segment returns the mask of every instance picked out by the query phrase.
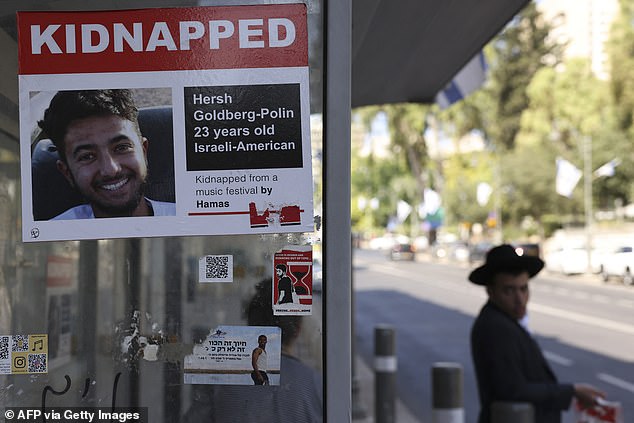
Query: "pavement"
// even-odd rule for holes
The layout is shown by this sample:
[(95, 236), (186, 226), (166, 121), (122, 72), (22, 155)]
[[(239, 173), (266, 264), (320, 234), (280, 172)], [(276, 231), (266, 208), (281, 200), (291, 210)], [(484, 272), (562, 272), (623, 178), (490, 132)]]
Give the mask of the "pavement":
[[(375, 390), (374, 381), (374, 372), (364, 361), (360, 356), (355, 357), (355, 369), (356, 377), (353, 381), (357, 389), (356, 395), (353, 388), (353, 402), (352, 406), (353, 422), (364, 423), (374, 423), (375, 419), (374, 414), (375, 410), (374, 395)], [(421, 423), (403, 403), (396, 397), (395, 412), (395, 417), (394, 421), (398, 423)]]

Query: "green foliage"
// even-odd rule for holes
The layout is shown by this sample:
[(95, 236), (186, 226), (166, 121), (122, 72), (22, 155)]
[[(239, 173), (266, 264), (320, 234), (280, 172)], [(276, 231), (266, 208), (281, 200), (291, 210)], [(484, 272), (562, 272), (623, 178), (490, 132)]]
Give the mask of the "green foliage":
[(442, 123), (444, 129), (455, 138), (459, 138), (475, 130), (481, 131), (486, 137), (489, 127), (486, 123), (488, 119), (492, 119), (492, 114), (487, 112), (492, 110), (494, 106), (493, 98), (484, 90), (479, 90), (471, 94), (461, 101), (442, 111), (435, 111), (437, 120)]
[[(373, 122), (379, 112), (383, 112), (383, 108), (373, 107), (358, 109), (354, 115), (361, 126), (368, 134), (353, 139), (351, 171), (352, 181), (351, 191), (352, 195), (351, 213), (352, 225), (355, 230), (361, 230), (372, 231), (386, 227), (391, 216), (395, 215), (397, 202), (401, 200), (412, 202), (416, 198), (417, 187), (409, 170), (403, 154), (380, 154), (369, 148), (365, 144), (371, 141), (369, 132)], [(393, 149), (395, 146), (387, 146)]]
[(596, 208), (613, 209), (617, 201), (628, 204), (634, 201), (634, 183), (634, 151), (629, 136), (611, 126), (607, 125), (597, 132), (593, 138), (593, 162), (592, 169), (596, 170), (600, 166), (614, 159), (620, 160), (620, 164), (616, 167), (614, 176), (608, 177), (595, 177), (593, 184), (593, 196)]
[(609, 98), (606, 83), (595, 78), (591, 72), (589, 62), (581, 59), (574, 59), (565, 63), (565, 69), (543, 68), (537, 73), (527, 88), (529, 106), (521, 116), (521, 130), (517, 138), (517, 143), (530, 145), (552, 143), (559, 154), (565, 155), (570, 152), (580, 149), (578, 143), (582, 135), (592, 135), (605, 125), (609, 107)]
[(619, 128), (627, 132), (630, 136), (634, 134), (634, 28), (631, 24), (634, 20), (634, 0), (620, 0), (620, 12), (611, 29), (610, 38), (608, 45), (608, 50), (611, 64), (611, 93), (615, 107), (615, 114)]
[(418, 204), (423, 198), (423, 192), (425, 185), (423, 170), (427, 160), (427, 150), (424, 136), (429, 108), (430, 107), (416, 104), (398, 104), (394, 105), (385, 106), (384, 110), (387, 114), (390, 131), (391, 142), (394, 153), (398, 155), (404, 155), (407, 160), (407, 164), (409, 171), (409, 176), (419, 183), (415, 188), (417, 188), (418, 194), (413, 204)]
[[(517, 148), (513, 151), (505, 153), (501, 159), (501, 189), (504, 220), (513, 222), (517, 225), (526, 216), (530, 216), (539, 221), (544, 215), (554, 213), (559, 215), (573, 213), (582, 213), (582, 190), (578, 189), (574, 191), (572, 200), (558, 195), (555, 191), (555, 181), (556, 173), (555, 164), (557, 155), (553, 149), (541, 146), (523, 146)], [(579, 163), (574, 163), (579, 167)]]
[[(425, 168), (428, 156), (424, 136), (429, 106), (414, 104), (389, 105), (368, 107), (357, 110), (355, 115), (359, 123), (369, 134), (377, 116), (383, 112), (388, 125), (390, 140), (388, 156), (384, 157), (372, 153), (362, 152), (362, 143), (368, 141), (367, 137), (356, 144), (352, 166), (352, 223), (356, 230), (385, 228), (391, 216), (395, 216), (397, 203), (402, 200), (413, 206), (421, 202), (426, 181)], [(369, 207), (369, 199), (375, 199), (374, 204), (378, 201), (378, 208)]]
[(445, 174), (446, 181), (443, 191), (444, 206), (448, 216), (447, 224), (457, 224), (463, 222), (484, 222), (492, 208), (493, 198), (490, 198), (488, 203), (481, 207), (477, 202), (477, 185), (484, 182), (495, 185), (492, 165), (493, 161), (492, 155), (486, 151), (481, 153), (457, 154), (448, 159), (445, 164)]
[[(441, 193), (447, 226), (456, 227), (462, 222), (485, 223), (488, 213), (493, 210), (493, 200), (498, 197), (505, 231), (514, 237), (535, 234), (548, 235), (560, 227), (582, 223), (584, 218), (582, 179), (569, 199), (555, 193), (556, 159), (561, 156), (583, 170), (582, 140), (587, 136), (592, 142), (592, 170), (616, 158), (621, 161), (613, 177), (593, 177), (594, 208), (612, 209), (616, 203), (627, 204), (634, 200), (634, 151), (630, 142), (634, 133), (634, 0), (621, 0), (622, 11), (612, 30), (609, 49), (612, 66), (611, 82), (600, 81), (592, 74), (587, 60), (574, 59), (561, 63), (561, 46), (554, 44), (548, 36), (551, 25), (544, 21), (532, 1), (485, 49), (489, 68), (489, 78), (484, 88), (444, 111), (432, 106), (409, 104), (375, 106), (358, 110), (356, 114), (359, 123), (368, 130), (378, 113), (383, 113), (389, 127), (390, 144), (387, 155), (360, 154), (362, 141), (356, 143), (352, 164), (353, 222), (355, 229), (385, 228), (400, 199), (414, 205), (421, 202), (424, 188), (433, 188)], [(455, 140), (475, 130), (485, 138), (485, 150), (466, 154), (458, 152), (447, 158), (430, 157), (425, 138), (430, 131)], [(480, 206), (476, 200), (477, 185), (486, 181), (496, 190), (486, 206)], [(379, 200), (376, 209), (366, 206), (371, 198)]]
[[(630, 199), (630, 183), (634, 174), (632, 170), (632, 149), (625, 133), (619, 129), (615, 116), (615, 112), (610, 100), (608, 83), (597, 79), (590, 71), (590, 65), (586, 60), (574, 59), (565, 63), (565, 69), (542, 68), (535, 76), (527, 89), (529, 100), (529, 108), (523, 113), (521, 130), (516, 138), (518, 146), (530, 147), (534, 154), (550, 154), (553, 162), (556, 156), (560, 156), (572, 162), (579, 168), (583, 169), (582, 142), (584, 135), (592, 139), (592, 160), (591, 169), (595, 169), (613, 159), (617, 158), (624, 162), (618, 168), (615, 176), (608, 178), (600, 178), (593, 182), (594, 197), (600, 206), (607, 207), (614, 204), (615, 199)], [(544, 209), (541, 213), (583, 213), (582, 187), (577, 187), (573, 197), (569, 199), (557, 198), (556, 208)], [(526, 154), (521, 149), (517, 154)]]
[(522, 112), (528, 107), (528, 98), (526, 89), (533, 77), (546, 63), (551, 64), (557, 63), (561, 54), (559, 46), (549, 40), (548, 36), (551, 26), (543, 20), (535, 5), (532, 1), (525, 7), (506, 29), (494, 39), (487, 50), (487, 58), (490, 65), (490, 82), (485, 90), (491, 101), (492, 108), (482, 110), (487, 124), (486, 131), (490, 139), (501, 149), (512, 149), (515, 144), (515, 139), (520, 127)]

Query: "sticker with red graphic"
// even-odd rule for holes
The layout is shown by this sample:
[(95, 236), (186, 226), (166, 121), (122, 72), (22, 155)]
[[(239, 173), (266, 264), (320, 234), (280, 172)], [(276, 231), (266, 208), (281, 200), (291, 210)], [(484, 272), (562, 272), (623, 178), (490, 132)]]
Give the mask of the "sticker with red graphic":
[(273, 263), (273, 284), (272, 297), (274, 315), (308, 315), (312, 314), (313, 291), (312, 280), (313, 261), (312, 260), (312, 246), (288, 246), (275, 253)]
[(276, 221), (282, 226), (295, 225), (301, 224), (301, 213), (302, 211), (298, 205), (291, 205), (283, 206), (278, 209), (267, 207), (261, 214), (257, 211), (255, 203), (251, 202), (249, 205), (250, 223), (252, 228), (259, 227), (264, 227)]

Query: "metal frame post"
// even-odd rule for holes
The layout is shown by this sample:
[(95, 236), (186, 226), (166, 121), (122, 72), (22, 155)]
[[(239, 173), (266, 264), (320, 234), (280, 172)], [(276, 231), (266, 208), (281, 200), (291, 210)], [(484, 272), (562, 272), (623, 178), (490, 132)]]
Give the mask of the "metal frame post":
[(323, 248), (324, 252), (324, 305), (325, 321), (324, 340), (325, 362), (325, 421), (334, 423), (351, 421), (352, 398), (351, 373), (352, 366), (351, 347), (352, 343), (351, 332), (352, 323), (351, 310), (352, 297), (351, 278), (352, 265), (351, 258), (350, 185), (351, 87), (352, 0), (324, 0), (324, 68), (325, 72), (324, 93), (324, 174), (323, 178), (324, 210)]

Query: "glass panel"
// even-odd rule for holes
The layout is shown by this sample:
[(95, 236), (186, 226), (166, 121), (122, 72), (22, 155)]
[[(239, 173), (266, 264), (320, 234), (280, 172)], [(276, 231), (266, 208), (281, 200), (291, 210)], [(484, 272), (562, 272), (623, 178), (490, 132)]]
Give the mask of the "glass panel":
[[(0, 335), (48, 334), (48, 373), (0, 375), (0, 407), (148, 407), (150, 422), (202, 421), (225, 422), (322, 422), (322, 369), (321, 238), (321, 175), (322, 9), (320, 0), (307, 0), (308, 12), (311, 107), (316, 233), (125, 239), (32, 243), (22, 243), (19, 159), (16, 10), (73, 10), (204, 5), (237, 5), (245, 2), (120, 1), (26, 1), (1, 3), (0, 41), (4, 55), (0, 68), (3, 76), (0, 86), (0, 314)], [(184, 360), (220, 326), (281, 326), (280, 386), (233, 386), (184, 383)], [(311, 245), (316, 260), (312, 316), (273, 316), (271, 287), (274, 253), (288, 245)], [(233, 283), (199, 283), (199, 259), (209, 255), (229, 255), (233, 257)], [(6, 351), (0, 336), (0, 363)], [(265, 0), (248, 3), (272, 3)]]

